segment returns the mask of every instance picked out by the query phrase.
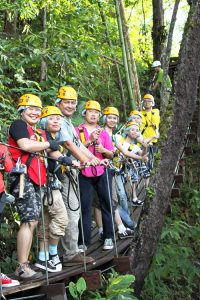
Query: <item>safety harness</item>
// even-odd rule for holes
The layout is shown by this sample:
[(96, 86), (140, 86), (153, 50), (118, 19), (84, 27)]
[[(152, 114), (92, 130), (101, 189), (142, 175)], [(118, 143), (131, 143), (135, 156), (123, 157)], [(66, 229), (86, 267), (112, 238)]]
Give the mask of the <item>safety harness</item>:
[[(122, 162), (119, 161), (119, 158), (120, 152), (117, 148), (114, 154), (113, 160), (114, 166), (120, 170), (123, 166)], [(125, 141), (125, 137), (122, 136), (120, 142), (123, 147)], [(133, 144), (130, 144), (128, 148), (128, 152), (129, 151), (131, 152), (133, 149)]]
[[(23, 157), (27, 158), (26, 161), (23, 161), (23, 165), (27, 166), (26, 167), (27, 172), (29, 168), (33, 159), (36, 154), (28, 153), (24, 153), (22, 152), (19, 156), (17, 160), (17, 162), (12, 156), (12, 158), (15, 162), (15, 166), (11, 172), (10, 171), (10, 176), (15, 175), (16, 177), (14, 181), (10, 184), (10, 193), (12, 194), (15, 187), (19, 184), (20, 178), (19, 174), (21, 174), (16, 171), (16, 165), (18, 169), (22, 163), (20, 162), (25, 158)], [(41, 130), (37, 129), (35, 130), (33, 130), (36, 140), (37, 141), (44, 142), (45, 140), (43, 136), (43, 132)], [(41, 156), (39, 156), (41, 162), (44, 162), (47, 169), (47, 162), (44, 158), (43, 155)], [(42, 151), (43, 153), (44, 155), (44, 151)], [(18, 167), (17, 165), (18, 163)]]
[[(86, 140), (86, 138), (84, 132), (84, 128), (82, 127), (78, 127), (79, 132), (80, 136), (80, 139), (83, 144)], [(97, 170), (96, 167), (92, 166), (90, 166), (91, 168), (92, 173), (96, 178), (97, 174)], [(95, 157), (96, 155), (96, 153), (95, 148), (94, 148), (94, 152), (92, 153)], [(96, 142), (95, 140), (93, 143), (93, 144), (95, 147)], [(92, 152), (91, 149), (90, 152)]]
[(159, 114), (156, 108), (156, 110), (153, 109), (151, 112), (151, 119), (148, 118), (148, 114), (147, 113), (143, 113), (143, 114), (145, 118), (145, 122), (146, 122), (144, 127), (141, 132), (142, 136), (148, 127), (152, 127), (156, 133), (156, 129), (158, 129), (154, 123), (152, 119), (152, 117), (154, 118), (158, 116), (159, 116)]

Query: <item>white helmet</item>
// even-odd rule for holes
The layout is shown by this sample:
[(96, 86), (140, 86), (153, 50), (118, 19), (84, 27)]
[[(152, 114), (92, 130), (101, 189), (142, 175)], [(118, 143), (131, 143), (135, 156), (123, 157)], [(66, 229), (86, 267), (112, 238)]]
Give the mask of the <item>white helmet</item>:
[(152, 65), (153, 69), (155, 67), (160, 67), (161, 66), (161, 62), (159, 61), (154, 61)]

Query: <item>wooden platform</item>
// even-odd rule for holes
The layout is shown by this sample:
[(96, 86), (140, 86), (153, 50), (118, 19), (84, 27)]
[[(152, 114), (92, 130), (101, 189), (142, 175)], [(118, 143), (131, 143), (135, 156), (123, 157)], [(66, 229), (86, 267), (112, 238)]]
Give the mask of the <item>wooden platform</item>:
[[(104, 270), (116, 266), (116, 262), (115, 259), (117, 256), (121, 257), (125, 255), (128, 251), (128, 249), (132, 242), (132, 238), (122, 239), (118, 239), (117, 230), (115, 230), (116, 240), (116, 247), (112, 250), (103, 250), (103, 243), (99, 239), (98, 230), (95, 226), (92, 231), (91, 245), (86, 252), (86, 256), (92, 256), (95, 260), (95, 264), (87, 265), (85, 271), (84, 266), (63, 267), (63, 271), (56, 273), (48, 273), (49, 284), (64, 282), (66, 286), (70, 280), (76, 279), (81, 276), (86, 271), (95, 270)], [(6, 297), (6, 299), (16, 299), (19, 297), (23, 297), (28, 294), (33, 295), (38, 288), (47, 284), (45, 272), (42, 278), (35, 280), (26, 282), (22, 282), (19, 286), (8, 288), (3, 288), (3, 293)], [(142, 208), (138, 207), (132, 207), (131, 212), (132, 218), (137, 222)], [(138, 184), (138, 195), (140, 199), (144, 199), (145, 195), (145, 191), (143, 183), (141, 179)]]
[[(95, 260), (95, 264), (87, 265), (87, 269), (85, 271), (84, 266), (64, 267), (62, 271), (57, 273), (48, 273), (48, 279), (50, 285), (54, 283), (64, 283), (66, 287), (70, 280), (75, 280), (79, 277), (86, 271), (95, 270), (99, 270), (104, 271), (104, 270), (112, 267), (116, 267), (116, 263), (115, 259), (117, 256), (122, 257), (126, 255), (132, 242), (132, 238), (124, 239), (120, 240), (117, 235), (117, 231), (115, 231), (116, 235), (116, 246), (113, 250), (105, 251), (103, 249), (103, 243), (99, 241), (98, 236), (98, 230), (95, 226), (92, 231), (91, 245), (86, 252), (86, 256), (92, 256)], [(34, 295), (38, 288), (47, 285), (46, 276), (44, 272), (43, 277), (37, 280), (30, 281), (26, 283), (22, 281), (19, 286), (11, 288), (4, 288), (3, 293), (6, 297), (6, 299), (17, 299), (24, 296), (26, 300), (26, 294), (30, 295)], [(137, 186), (137, 195), (140, 200), (144, 200), (146, 193), (144, 186), (144, 180), (140, 179)], [(138, 222), (142, 207), (131, 207), (131, 214), (134, 221)], [(122, 264), (126, 264), (126, 262), (122, 262)]]
[[(95, 260), (95, 264), (87, 265), (87, 271), (92, 270), (102, 270), (109, 267), (115, 267), (113, 260), (116, 256), (116, 249), (114, 248), (113, 250), (107, 251), (102, 250), (102, 243), (98, 239), (98, 234), (93, 230), (94, 235), (92, 239), (92, 244), (87, 251), (86, 254), (92, 256)], [(4, 288), (3, 293), (6, 297), (6, 299), (13, 299), (13, 297), (17, 300), (17, 294), (23, 291), (23, 292), (32, 289), (34, 289), (41, 286), (46, 285), (46, 276), (44, 272), (43, 277), (37, 280), (30, 281), (26, 283), (24, 282), (18, 286), (9, 288)], [(62, 282), (66, 283), (70, 281), (73, 277), (80, 275), (85, 271), (84, 266), (75, 266), (73, 267), (64, 267), (62, 271), (57, 273), (48, 273), (49, 277), (49, 283)], [(128, 238), (123, 240), (117, 239), (117, 251), (120, 256), (124, 254), (131, 243), (132, 238)]]

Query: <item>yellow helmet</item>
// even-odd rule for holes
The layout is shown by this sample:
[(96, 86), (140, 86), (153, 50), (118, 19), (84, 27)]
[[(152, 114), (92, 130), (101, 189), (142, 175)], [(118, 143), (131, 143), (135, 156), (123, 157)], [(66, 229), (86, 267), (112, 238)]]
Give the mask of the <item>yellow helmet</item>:
[(152, 102), (152, 106), (154, 106), (155, 105), (154, 98), (151, 94), (145, 94), (143, 98), (143, 100), (144, 102), (148, 100), (151, 100)]
[(142, 119), (142, 113), (136, 110), (132, 110), (134, 111), (131, 111), (129, 115), (130, 117), (134, 115), (137, 115), (141, 117)]
[(39, 97), (35, 95), (31, 94), (25, 94), (21, 96), (18, 103), (18, 107), (23, 106), (33, 106), (37, 107), (42, 108), (42, 103)]
[(59, 88), (58, 93), (58, 98), (65, 100), (76, 100), (77, 102), (77, 93), (74, 88), (73, 88), (69, 86), (63, 86)]
[(117, 108), (113, 107), (106, 107), (103, 112), (103, 115), (111, 115), (109, 114), (114, 115), (115, 115), (119, 117), (119, 112)]
[(134, 125), (138, 127), (139, 128), (140, 128), (139, 124), (133, 121), (129, 121), (131, 122), (126, 123), (125, 127), (126, 125), (126, 129), (129, 127), (134, 126)]
[(88, 100), (85, 105), (85, 110), (93, 109), (96, 110), (101, 111), (101, 107), (99, 103), (100, 102), (98, 102), (94, 100)]
[(154, 97), (150, 94), (145, 94), (143, 98), (145, 102), (145, 99), (152, 99), (150, 100), (154, 101)]
[(58, 115), (62, 116), (62, 114), (59, 108), (55, 106), (47, 106), (43, 108), (41, 114), (41, 118), (44, 118), (51, 115)]

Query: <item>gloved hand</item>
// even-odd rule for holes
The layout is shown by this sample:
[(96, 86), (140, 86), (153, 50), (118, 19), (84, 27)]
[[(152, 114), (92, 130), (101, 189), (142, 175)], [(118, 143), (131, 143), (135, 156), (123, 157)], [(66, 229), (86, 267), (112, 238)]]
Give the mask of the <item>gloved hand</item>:
[(58, 159), (59, 162), (63, 165), (67, 166), (71, 166), (72, 164), (72, 159), (66, 156), (60, 156)]
[(50, 145), (49, 148), (54, 151), (57, 151), (61, 148), (59, 148), (61, 143), (63, 142), (52, 140), (50, 140), (48, 141)]

